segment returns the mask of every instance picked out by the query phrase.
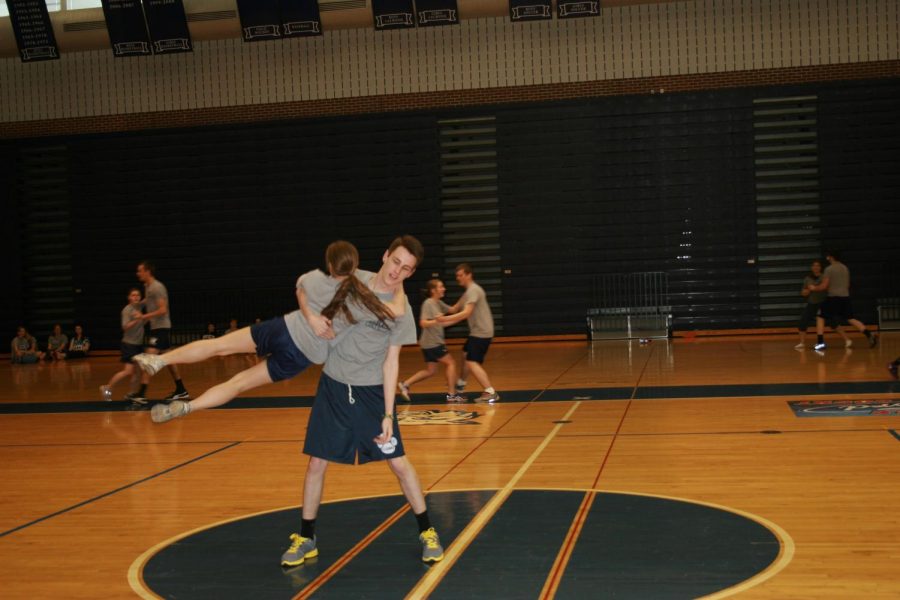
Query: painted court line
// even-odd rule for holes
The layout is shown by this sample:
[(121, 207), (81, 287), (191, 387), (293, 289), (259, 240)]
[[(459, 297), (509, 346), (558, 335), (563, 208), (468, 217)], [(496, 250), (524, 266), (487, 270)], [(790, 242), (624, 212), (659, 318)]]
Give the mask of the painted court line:
[(39, 518), (4, 532), (0, 532), (0, 537), (2, 537), (36, 524), (71, 511), (138, 485), (151, 480), (215, 454), (231, 448), (242, 442), (234, 442), (228, 445), (169, 468), (139, 480), (76, 504), (48, 515)]
[[(445, 551), (444, 559), (431, 567), (428, 572), (410, 592), (407, 596), (408, 599), (426, 598), (434, 589), (445, 574), (455, 563), (474, 538), (499, 509), (512, 492), (514, 487), (561, 429), (564, 424), (558, 423), (503, 488), (499, 490)], [(568, 420), (582, 403), (578, 400), (560, 420)]]

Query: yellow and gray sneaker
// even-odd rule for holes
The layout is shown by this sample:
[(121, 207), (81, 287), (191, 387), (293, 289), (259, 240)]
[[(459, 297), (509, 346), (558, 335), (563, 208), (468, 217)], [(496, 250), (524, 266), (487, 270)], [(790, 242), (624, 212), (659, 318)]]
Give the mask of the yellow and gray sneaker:
[(430, 563), (441, 561), (444, 557), (444, 551), (439, 539), (438, 535), (433, 527), (419, 534), (419, 539), (423, 545), (422, 561)]
[(175, 418), (184, 416), (190, 413), (190, 406), (189, 402), (179, 400), (175, 400), (168, 404), (157, 404), (152, 407), (151, 412), (151, 418), (153, 422), (160, 423), (166, 422)]
[(108, 385), (102, 385), (99, 387), (102, 399), (106, 401), (112, 401), (112, 391)]
[(404, 401), (411, 402), (410, 390), (408, 385), (403, 382), (398, 382), (398, 386), (399, 394)]
[(144, 371), (150, 375), (154, 375), (167, 365), (163, 357), (157, 354), (141, 353), (132, 357), (132, 361), (140, 367)]
[(309, 538), (303, 537), (296, 533), (290, 535), (291, 543), (290, 548), (281, 556), (281, 566), (292, 567), (300, 565), (304, 563), (305, 559), (318, 556), (318, 551), (316, 545), (316, 536)]

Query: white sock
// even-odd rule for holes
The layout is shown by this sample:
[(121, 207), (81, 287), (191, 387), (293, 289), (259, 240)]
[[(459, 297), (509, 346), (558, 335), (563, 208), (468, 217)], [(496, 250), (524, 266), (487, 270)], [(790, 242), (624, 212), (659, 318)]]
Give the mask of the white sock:
[(458, 379), (457, 382), (457, 386), (465, 386), (467, 382), (463, 379)]
[(495, 393), (495, 389), (492, 387), (486, 387), (484, 391), (489, 394), (493, 394)]

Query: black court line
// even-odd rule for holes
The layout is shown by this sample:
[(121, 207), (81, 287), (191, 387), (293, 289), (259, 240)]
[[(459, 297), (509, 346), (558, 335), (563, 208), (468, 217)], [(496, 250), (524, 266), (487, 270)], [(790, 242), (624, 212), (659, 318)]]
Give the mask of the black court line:
[[(579, 400), (633, 400), (689, 398), (790, 396), (804, 396), (858, 394), (900, 394), (900, 387), (893, 381), (859, 382), (702, 385), (678, 386), (642, 386), (638, 383), (629, 387), (547, 389), (501, 391), (502, 402), (535, 402)], [(0, 403), (0, 414), (37, 414), (134, 411), (130, 403), (94, 401), (73, 401), (67, 402), (33, 403)], [(214, 410), (262, 408), (311, 408), (314, 398), (310, 396), (294, 396), (290, 397), (250, 397), (238, 398)], [(413, 405), (445, 404), (444, 393), (424, 393), (415, 395), (412, 402), (398, 402), (398, 408)], [(135, 412), (147, 412), (145, 408)]]
[(888, 430), (890, 434), (898, 440), (900, 440), (900, 434), (895, 430)]
[(233, 447), (240, 444), (242, 442), (234, 442), (226, 446), (194, 458), (139, 480), (81, 502), (66, 508), (34, 520), (4, 532), (0, 532), (0, 538), (36, 524), (50, 519), (115, 494), (183, 467)]

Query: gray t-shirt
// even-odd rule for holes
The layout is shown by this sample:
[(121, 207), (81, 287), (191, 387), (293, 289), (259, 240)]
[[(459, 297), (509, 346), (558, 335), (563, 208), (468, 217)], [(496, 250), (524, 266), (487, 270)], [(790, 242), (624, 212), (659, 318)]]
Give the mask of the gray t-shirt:
[[(419, 345), (424, 349), (434, 348), (445, 344), (444, 326), (439, 324), (429, 327), (423, 327), (421, 335), (419, 339)], [(442, 301), (433, 298), (429, 298), (423, 302), (420, 314), (420, 320), (425, 319), (432, 320), (439, 316), (448, 312), (450, 307)]]
[(64, 333), (60, 333), (62, 334), (56, 335), (51, 334), (48, 338), (48, 349), (61, 350), (65, 350), (65, 346), (68, 342), (68, 337)]
[[(329, 340), (318, 337), (314, 332), (299, 309), (283, 316), (289, 332), (294, 343), (313, 364), (323, 364), (328, 356)], [(342, 282), (316, 269), (299, 276), (296, 287), (304, 289), (308, 306), (313, 313), (320, 313), (330, 302)], [(337, 337), (349, 324), (337, 315), (331, 323)]]
[(486, 295), (482, 287), (476, 283), (472, 282), (466, 290), (463, 296), (463, 306), (470, 304), (474, 304), (474, 308), (467, 320), (469, 328), (469, 335), (473, 337), (486, 338), (492, 338), (494, 335), (494, 326), (493, 319)]
[(17, 336), (13, 338), (11, 345), (11, 349), (15, 350), (16, 349), (21, 352), (25, 352), (31, 349), (32, 346), (36, 344), (36, 341), (34, 337), (30, 335), (27, 335), (24, 337)]
[[(827, 295), (827, 291), (818, 291), (810, 292), (807, 296), (807, 303), (812, 304), (819, 304), (823, 302)], [(803, 286), (802, 290), (807, 290), (809, 285), (819, 285), (822, 280), (822, 276), (815, 278), (807, 274), (803, 281)]]
[(167, 306), (167, 311), (164, 315), (150, 318), (150, 329), (171, 329), (170, 308), (168, 301), (168, 296), (166, 287), (159, 280), (155, 280), (145, 287), (145, 305), (148, 313), (159, 309), (161, 301), (165, 301)]
[[(360, 307), (351, 306), (351, 310), (357, 323), (346, 330), (345, 334), (333, 341), (323, 371), (330, 377), (344, 384), (363, 386), (379, 385), (383, 383), (383, 364), (389, 347), (416, 343), (415, 323), (410, 305), (407, 299), (404, 314), (395, 320), (387, 320), (383, 323)], [(356, 276), (367, 285), (375, 274), (367, 271), (357, 271)], [(384, 302), (390, 302), (393, 298), (393, 293), (375, 294)]]
[(125, 331), (124, 327), (133, 320), (140, 317), (142, 313), (140, 309), (128, 303), (121, 311), (121, 325), (123, 329), (123, 333), (122, 342), (134, 345), (143, 345), (144, 329), (143, 323), (137, 324)]
[(825, 268), (823, 275), (829, 279), (829, 284), (827, 292), (828, 297), (849, 297), (850, 276), (848, 268), (841, 262), (835, 261)]

